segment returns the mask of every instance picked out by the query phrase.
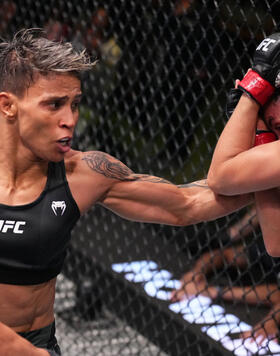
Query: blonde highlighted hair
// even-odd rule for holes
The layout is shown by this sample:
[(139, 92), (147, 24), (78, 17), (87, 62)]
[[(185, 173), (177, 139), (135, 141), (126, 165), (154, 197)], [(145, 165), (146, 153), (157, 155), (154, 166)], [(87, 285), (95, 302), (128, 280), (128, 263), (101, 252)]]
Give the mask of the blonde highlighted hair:
[(18, 96), (22, 96), (26, 90), (35, 82), (37, 73), (46, 76), (52, 73), (70, 73), (80, 78), (81, 73), (91, 69), (97, 62), (91, 60), (84, 50), (80, 52), (75, 50), (73, 46), (70, 42), (57, 42), (47, 39), (45, 32), (41, 29), (37, 28), (24, 29), (16, 33), (11, 41), (2, 41), (0, 44), (0, 91), (5, 91), (10, 92)]

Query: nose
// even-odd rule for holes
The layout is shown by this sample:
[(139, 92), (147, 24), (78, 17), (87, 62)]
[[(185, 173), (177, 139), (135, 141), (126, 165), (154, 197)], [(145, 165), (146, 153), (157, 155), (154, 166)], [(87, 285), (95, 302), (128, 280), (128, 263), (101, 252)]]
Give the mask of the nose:
[(66, 109), (61, 113), (61, 117), (59, 122), (59, 126), (64, 128), (73, 129), (75, 126), (77, 122), (77, 113), (72, 111), (71, 109)]

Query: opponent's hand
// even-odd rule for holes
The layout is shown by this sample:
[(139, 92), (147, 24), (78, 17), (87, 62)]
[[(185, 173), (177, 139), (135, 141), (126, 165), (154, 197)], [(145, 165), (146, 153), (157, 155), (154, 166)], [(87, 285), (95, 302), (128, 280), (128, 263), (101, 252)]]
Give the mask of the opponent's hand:
[(254, 53), (252, 70), (248, 71), (238, 86), (242, 90), (247, 93), (261, 105), (265, 104), (267, 100), (273, 93), (275, 89), (280, 86), (280, 33), (274, 33), (261, 42), (256, 49)]
[(227, 96), (226, 107), (226, 115), (228, 119), (230, 118), (235, 108), (236, 107), (243, 92), (243, 91), (237, 88), (232, 88), (229, 92)]
[[(238, 103), (243, 93), (243, 90), (237, 88), (241, 80), (237, 79), (235, 81), (235, 87), (230, 90), (227, 96), (226, 107), (226, 114), (228, 119), (229, 119)], [(249, 68), (248, 72), (250, 70)]]

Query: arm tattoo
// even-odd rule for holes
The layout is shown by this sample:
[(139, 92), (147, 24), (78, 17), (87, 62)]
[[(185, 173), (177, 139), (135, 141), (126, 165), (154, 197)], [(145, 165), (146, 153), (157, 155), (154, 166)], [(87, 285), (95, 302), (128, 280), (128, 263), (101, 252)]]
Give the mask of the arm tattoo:
[(105, 153), (98, 151), (90, 152), (84, 154), (83, 159), (92, 170), (98, 173), (103, 175), (108, 178), (115, 179), (122, 181), (146, 181), (154, 183), (163, 183), (172, 184), (164, 179), (148, 175), (144, 175), (136, 174), (125, 165), (121, 162), (113, 158), (109, 155)]
[(89, 167), (96, 172), (101, 174), (108, 178), (117, 179), (123, 181), (130, 180), (134, 180), (128, 178), (133, 172), (127, 167), (119, 161), (113, 159), (108, 155), (101, 152), (98, 151), (94, 152), (90, 152), (86, 153), (82, 159), (86, 162)]
[(193, 182), (186, 184), (178, 185), (179, 188), (198, 187), (205, 188), (205, 189), (209, 189), (209, 187), (207, 183), (207, 179)]

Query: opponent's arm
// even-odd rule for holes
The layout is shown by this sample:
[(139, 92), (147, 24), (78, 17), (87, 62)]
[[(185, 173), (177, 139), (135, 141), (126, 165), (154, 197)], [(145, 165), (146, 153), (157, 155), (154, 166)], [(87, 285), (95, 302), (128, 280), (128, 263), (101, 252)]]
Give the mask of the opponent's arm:
[(228, 195), (233, 195), (259, 191), (272, 188), (280, 185), (280, 163), (275, 158), (280, 154), (280, 142), (278, 141), (261, 146), (253, 147), (258, 117), (259, 105), (254, 101), (243, 94), (233, 114), (224, 129), (220, 137), (214, 152), (208, 175), (208, 182), (210, 187), (217, 193)]
[(280, 147), (279, 140), (263, 147), (253, 147), (255, 133), (258, 117), (259, 106), (265, 103), (272, 94), (276, 86), (279, 86), (280, 58), (280, 34), (275, 34), (264, 40), (255, 51), (253, 70), (249, 71), (240, 83), (239, 88), (245, 92), (242, 96), (237, 106), (222, 133), (217, 144), (209, 171), (208, 176), (208, 182), (210, 187), (216, 192), (221, 194), (232, 195), (264, 190), (279, 186), (280, 184), (280, 163), (274, 158), (279, 155)]
[[(259, 221), (261, 226), (263, 237), (267, 252), (274, 257), (278, 257), (280, 254), (279, 240), (280, 232), (280, 227), (279, 223), (280, 219), (280, 195), (279, 188), (273, 188), (268, 190), (260, 191), (255, 193), (255, 199), (258, 219), (254, 219), (255, 223)], [(264, 121), (258, 119), (257, 128), (257, 132), (255, 140), (255, 146), (263, 145), (277, 140), (277, 136), (271, 131), (267, 127)], [(236, 89), (230, 92), (229, 99), (229, 111), (233, 111), (239, 99), (238, 96), (241, 93)], [(276, 110), (271, 110), (268, 114), (264, 113), (264, 117), (267, 121), (271, 120), (277, 122), (277, 117), (273, 117)]]
[(118, 160), (105, 153), (99, 152), (89, 152), (82, 157), (92, 171), (96, 172), (106, 178), (104, 182), (107, 186), (105, 193), (99, 199), (99, 203), (125, 218), (135, 221), (158, 223), (181, 226), (193, 224), (203, 221), (209, 221), (228, 214), (248, 204), (252, 201), (252, 196), (246, 195), (242, 196), (230, 197), (221, 196), (214, 193), (208, 186), (206, 180), (195, 182), (188, 184), (177, 186), (164, 179), (149, 175), (135, 174), (126, 166)]
[[(277, 158), (280, 152), (280, 141), (272, 142), (252, 148), (254, 133), (257, 125), (259, 106), (264, 104), (273, 91), (274, 86), (279, 86), (279, 59), (280, 53), (278, 33), (271, 38), (265, 39), (256, 51), (255, 58), (256, 71), (249, 72), (239, 87), (249, 94), (250, 98), (243, 95), (232, 115), (219, 141), (214, 154), (208, 177), (210, 186), (217, 192), (228, 194), (234, 194), (255, 191), (257, 213), (267, 251), (273, 256), (280, 256), (279, 244), (280, 222), (280, 197), (278, 188), (280, 184), (280, 166)], [(262, 77), (268, 79), (269, 83), (265, 82)]]

